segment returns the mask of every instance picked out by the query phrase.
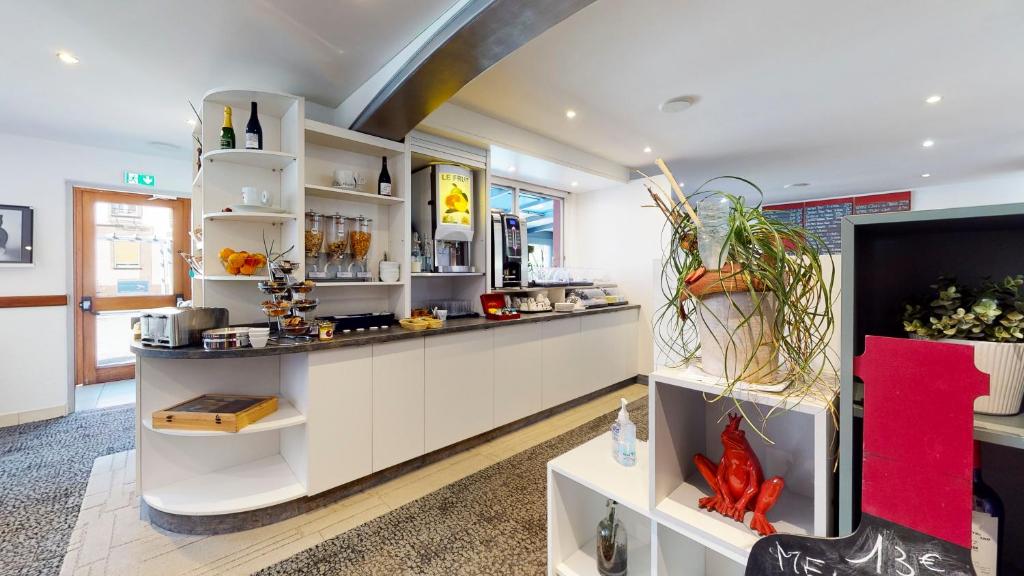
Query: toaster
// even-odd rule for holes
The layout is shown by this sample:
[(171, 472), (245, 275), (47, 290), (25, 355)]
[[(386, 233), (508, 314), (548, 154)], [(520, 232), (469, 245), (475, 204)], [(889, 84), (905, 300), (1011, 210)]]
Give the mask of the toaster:
[(162, 308), (143, 311), (140, 316), (141, 334), (141, 342), (146, 345), (174, 348), (191, 345), (198, 345), (202, 343), (202, 331), (210, 329), (228, 327), (228, 310), (224, 308), (188, 308)]

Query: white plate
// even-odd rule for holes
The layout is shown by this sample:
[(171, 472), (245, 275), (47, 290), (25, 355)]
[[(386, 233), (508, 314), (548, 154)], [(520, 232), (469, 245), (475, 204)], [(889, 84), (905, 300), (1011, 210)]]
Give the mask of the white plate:
[(279, 208), (254, 205), (237, 204), (229, 206), (233, 212), (273, 213), (277, 214), (285, 212)]

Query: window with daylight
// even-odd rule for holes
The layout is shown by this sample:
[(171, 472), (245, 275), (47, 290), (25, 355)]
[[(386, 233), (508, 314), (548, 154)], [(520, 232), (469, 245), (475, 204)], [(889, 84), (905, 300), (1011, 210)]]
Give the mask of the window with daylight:
[(528, 188), (494, 184), (490, 190), (490, 209), (520, 214), (525, 224), (526, 232), (528, 265), (531, 269), (557, 267), (562, 265), (563, 211), (563, 198), (534, 191)]

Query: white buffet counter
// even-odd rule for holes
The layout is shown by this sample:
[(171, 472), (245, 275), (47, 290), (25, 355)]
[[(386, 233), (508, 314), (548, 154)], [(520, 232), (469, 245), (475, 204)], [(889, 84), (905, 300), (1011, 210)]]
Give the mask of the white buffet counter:
[[(476, 321), (472, 327), (451, 321), (448, 333), (394, 331), (369, 343), (330, 344), (243, 357), (137, 349), (138, 487), (154, 523), (173, 530), (206, 533), (233, 531), (279, 520), (339, 499), (330, 492), (344, 486), (354, 487), (381, 472), (401, 473), (400, 465), (504, 426), (509, 429), (535, 415), (636, 377), (637, 305), (568, 315), (546, 315), (513, 322)], [(279, 411), (238, 433), (154, 430), (149, 417), (153, 412), (202, 394), (213, 392), (280, 396)]]

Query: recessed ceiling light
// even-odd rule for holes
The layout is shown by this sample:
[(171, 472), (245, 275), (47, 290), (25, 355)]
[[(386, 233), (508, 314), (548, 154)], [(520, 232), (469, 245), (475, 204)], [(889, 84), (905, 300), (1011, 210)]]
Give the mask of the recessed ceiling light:
[(514, 165), (509, 165), (506, 169), (510, 172), (515, 172), (516, 170), (516, 166)]
[(695, 96), (687, 95), (669, 99), (659, 105), (659, 110), (665, 113), (677, 113), (682, 112), (688, 109), (696, 103), (698, 98)]
[(937, 94), (936, 95), (932, 95), (925, 99), (926, 104), (934, 104), (938, 103), (942, 100), (942, 96)]
[(643, 152), (648, 154), (652, 152), (652, 150), (650, 146), (646, 146), (643, 150)]
[(577, 187), (579, 185), (578, 181), (572, 181), (571, 184), (572, 187)]
[(929, 139), (922, 141), (922, 146), (926, 148), (929, 148), (934, 146), (935, 144), (934, 140)]
[(785, 189), (801, 187), (806, 187), (810, 186), (810, 183), (806, 182), (798, 182), (796, 183), (792, 183), (784, 185)]
[(932, 175), (929, 173), (922, 173), (921, 176), (923, 178), (928, 178)]
[(565, 113), (566, 118), (571, 119), (575, 118), (577, 114), (574, 109), (568, 109)]
[(197, 120), (194, 118), (189, 118), (184, 122), (190, 126), (195, 127), (197, 124)]
[(79, 63), (80, 61), (79, 59), (69, 52), (61, 50), (62, 51), (58, 51), (56, 55), (60, 61), (64, 63), (69, 65), (73, 65)]

